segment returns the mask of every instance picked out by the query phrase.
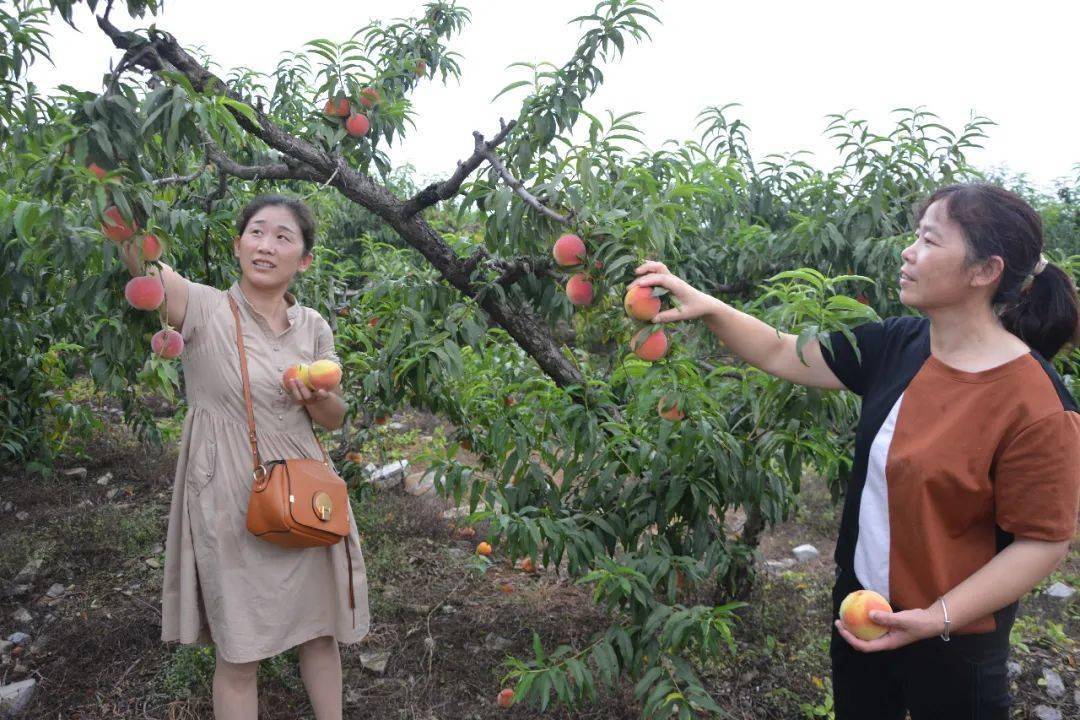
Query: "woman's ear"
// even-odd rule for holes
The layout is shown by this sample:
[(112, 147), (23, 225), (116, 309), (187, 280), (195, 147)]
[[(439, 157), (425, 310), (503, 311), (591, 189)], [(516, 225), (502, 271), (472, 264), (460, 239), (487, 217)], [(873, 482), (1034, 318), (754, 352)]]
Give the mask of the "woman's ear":
[(979, 262), (975, 265), (971, 280), (972, 286), (977, 287), (988, 286), (999, 280), (1002, 276), (1004, 269), (1004, 261), (999, 255), (993, 255)]

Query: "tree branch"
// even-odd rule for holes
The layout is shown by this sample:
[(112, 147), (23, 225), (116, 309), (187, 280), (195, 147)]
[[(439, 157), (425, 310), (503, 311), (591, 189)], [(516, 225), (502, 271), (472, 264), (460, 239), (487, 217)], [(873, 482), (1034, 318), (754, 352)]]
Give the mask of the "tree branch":
[(500, 118), (501, 131), (491, 140), (487, 142), (478, 131), (474, 131), (474, 153), (463, 162), (459, 161), (455, 173), (447, 180), (429, 185), (407, 201), (402, 211), (404, 216), (409, 217), (441, 201), (447, 200), (456, 194), (467, 177), (479, 167), (485, 159), (485, 151), (491, 151), (503, 142), (516, 124), (516, 120), (506, 123)]
[(511, 260), (495, 260), (491, 264), (503, 272), (496, 281), (500, 285), (507, 286), (517, 282), (526, 275), (534, 275), (538, 277), (550, 276), (551, 261), (545, 258), (538, 258), (527, 256), (520, 256)]
[[(241, 164), (229, 157), (211, 141), (205, 148), (209, 158), (221, 170), (241, 179), (286, 179), (316, 182), (334, 187), (344, 196), (379, 217), (441, 273), (447, 282), (465, 295), (475, 298), (493, 322), (501, 326), (558, 386), (584, 386), (582, 374), (564, 355), (545, 324), (541, 322), (528, 304), (497, 293), (483, 292), (483, 286), (472, 279), (468, 259), (462, 258), (417, 212), (405, 213), (406, 203), (367, 175), (351, 167), (340, 155), (325, 150), (300, 137), (289, 134), (256, 106), (252, 108), (255, 120), (231, 107), (230, 111), (241, 129), (281, 153), (285, 162), (250, 166)], [(144, 55), (133, 61), (155, 72), (158, 57), (170, 68), (183, 75), (197, 92), (218, 92), (244, 104), (248, 101), (229, 90), (223, 82), (185, 51), (173, 36), (154, 30), (149, 38), (157, 54), (152, 61)], [(125, 49), (142, 41), (138, 35), (119, 31), (107, 19), (98, 17), (98, 24), (118, 48)], [(481, 143), (481, 157), (498, 160), (486, 143)], [(448, 183), (469, 172), (467, 167), (455, 174)], [(453, 184), (445, 184), (444, 191), (451, 189)], [(505, 125), (499, 134), (510, 131)]]
[(567, 224), (571, 221), (574, 215), (574, 210), (564, 216), (554, 211), (542, 203), (533, 195), (525, 189), (522, 182), (513, 177), (502, 161), (494, 151), (485, 147), (480, 152), (497, 171), (505, 183), (515, 191), (530, 207), (560, 223)]
[(206, 170), (205, 166), (196, 171), (188, 175), (178, 175), (154, 179), (150, 183), (155, 186), (163, 186), (175, 184), (184, 184), (192, 182), (204, 174)]

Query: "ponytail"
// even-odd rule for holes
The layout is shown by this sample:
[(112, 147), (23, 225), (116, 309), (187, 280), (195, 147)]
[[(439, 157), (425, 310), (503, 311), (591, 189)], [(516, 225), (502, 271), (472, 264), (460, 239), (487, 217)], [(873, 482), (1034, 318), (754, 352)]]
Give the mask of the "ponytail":
[(1080, 331), (1080, 300), (1071, 276), (1056, 265), (1048, 263), (1041, 271), (1030, 276), (1030, 281), (1020, 292), (1019, 301), (1004, 308), (1000, 315), (1004, 328), (1017, 336), (1046, 359), (1053, 358), (1066, 343), (1075, 342)]

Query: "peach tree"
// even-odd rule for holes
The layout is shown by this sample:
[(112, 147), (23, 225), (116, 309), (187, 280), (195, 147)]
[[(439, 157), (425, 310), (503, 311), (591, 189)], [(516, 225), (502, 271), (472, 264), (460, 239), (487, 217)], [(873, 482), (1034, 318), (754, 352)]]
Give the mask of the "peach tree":
[[(822, 172), (797, 154), (755, 160), (733, 105), (703, 110), (699, 138), (650, 151), (642, 142), (635, 112), (598, 114), (588, 109), (610, 63), (659, 21), (652, 7), (636, 0), (605, 0), (574, 21), (583, 30), (572, 56), (561, 64), (519, 64), (503, 92), (521, 100), (516, 118), (483, 118), (445, 179), (420, 187), (392, 166), (391, 145), (420, 125), (409, 99), (418, 85), (460, 75), (452, 41), (469, 20), (469, 11), (453, 2), (430, 2), (418, 18), (370, 23), (342, 42), (319, 38), (284, 56), (271, 73), (240, 67), (219, 73), (213, 61), (158, 26), (134, 27), (160, 5), (150, 0), (127, 0), (125, 21), (113, 19), (114, 2), (85, 1), (119, 54), (98, 92), (66, 86), (45, 98), (24, 77), (29, 60), (49, 57), (42, 19), (53, 12), (71, 23), (76, 1), (0, 4), (0, 21), (17, 30), (2, 40), (0, 134), (7, 173), (0, 187), (5, 332), (0, 333), (5, 418), (32, 429), (44, 406), (62, 429), (93, 423), (64, 391), (65, 379), (84, 369), (99, 388), (123, 400), (130, 422), (151, 440), (157, 429), (135, 391), (177, 392), (183, 385), (175, 363), (150, 350), (149, 337), (163, 329), (160, 314), (133, 312), (121, 299), (129, 277), (117, 258), (119, 244), (156, 237), (173, 267), (197, 281), (223, 286), (231, 280), (231, 223), (252, 193), (281, 188), (310, 202), (323, 228), (316, 263), (297, 291), (335, 323), (353, 427), (363, 427), (404, 402), (437, 412), (457, 426), (459, 435), (433, 461), (441, 492), (468, 506), (469, 522), (486, 522), (489, 540), (511, 560), (525, 557), (588, 586), (612, 622), (582, 647), (545, 648), (537, 637), (532, 658), (507, 660), (517, 700), (575, 705), (625, 677), (632, 678), (646, 717), (722, 713), (702, 683), (701, 670), (731, 648), (739, 599), (751, 581), (759, 533), (793, 511), (804, 472), (819, 473), (840, 494), (857, 407), (850, 395), (793, 387), (737, 362), (699, 326), (661, 327), (628, 315), (623, 292), (644, 259), (659, 258), (695, 285), (808, 340), (901, 309), (892, 286), (900, 249), (910, 236), (912, 204), (943, 179), (972, 177), (963, 153), (984, 138), (982, 117), (954, 133), (921, 107), (897, 111), (895, 128), (882, 136), (846, 114), (833, 117), (828, 131), (845, 157), (840, 167)], [(47, 435), (6, 433), (1, 444), (16, 458), (34, 457)], [(478, 461), (463, 463), (458, 447), (469, 448)]]

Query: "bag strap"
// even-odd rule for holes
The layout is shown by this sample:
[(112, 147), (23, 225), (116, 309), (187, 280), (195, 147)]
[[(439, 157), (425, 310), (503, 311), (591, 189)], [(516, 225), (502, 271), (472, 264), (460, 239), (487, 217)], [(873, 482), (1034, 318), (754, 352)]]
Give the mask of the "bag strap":
[[(249, 438), (253, 459), (253, 473), (258, 473), (261, 464), (261, 460), (258, 452), (256, 431), (250, 387), (245, 348), (243, 340), (239, 310), (235, 299), (230, 292), (228, 298), (235, 322), (236, 334), (236, 342), (239, 354), (241, 373), (249, 433)], [(323, 461), (326, 466), (331, 466), (326, 451), (315, 432), (312, 423), (312, 430), (313, 436), (323, 456)]]
[(239, 353), (240, 365), (249, 432), (249, 440), (253, 457), (253, 472), (257, 471), (261, 464), (257, 444), (257, 438), (251, 397), (246, 355), (243, 339), (239, 311), (235, 298), (230, 293), (228, 297), (231, 309), (234, 316), (236, 333), (236, 341)]

